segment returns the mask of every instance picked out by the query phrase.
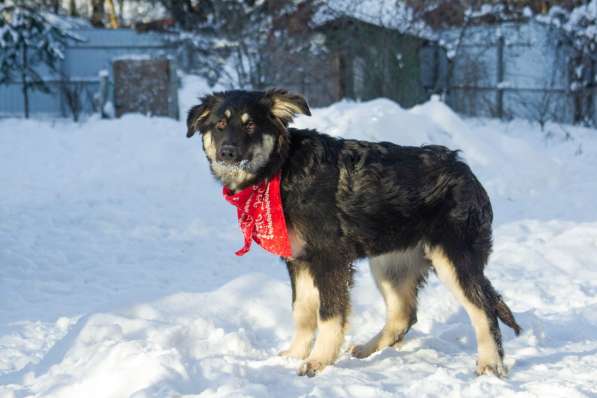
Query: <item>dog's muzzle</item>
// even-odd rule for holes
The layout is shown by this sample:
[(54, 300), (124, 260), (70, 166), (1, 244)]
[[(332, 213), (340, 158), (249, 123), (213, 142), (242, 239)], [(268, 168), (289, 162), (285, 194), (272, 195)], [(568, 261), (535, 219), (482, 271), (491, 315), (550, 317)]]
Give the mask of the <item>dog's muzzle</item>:
[(218, 153), (219, 157), (218, 161), (219, 160), (227, 162), (234, 162), (238, 160), (240, 156), (239, 150), (237, 146), (231, 145), (222, 145)]

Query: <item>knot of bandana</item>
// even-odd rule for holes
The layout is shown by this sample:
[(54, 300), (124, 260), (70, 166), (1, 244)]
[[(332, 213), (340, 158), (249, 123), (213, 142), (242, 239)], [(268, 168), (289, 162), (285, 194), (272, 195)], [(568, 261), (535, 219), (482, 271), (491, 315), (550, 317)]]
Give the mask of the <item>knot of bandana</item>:
[(249, 251), (253, 240), (267, 251), (280, 256), (289, 258), (292, 254), (282, 204), (280, 188), (280, 172), (273, 177), (269, 180), (265, 180), (258, 184), (246, 188), (235, 194), (225, 186), (223, 190), (224, 198), (237, 208), (238, 222), (244, 236), (244, 246), (234, 254), (240, 257)]

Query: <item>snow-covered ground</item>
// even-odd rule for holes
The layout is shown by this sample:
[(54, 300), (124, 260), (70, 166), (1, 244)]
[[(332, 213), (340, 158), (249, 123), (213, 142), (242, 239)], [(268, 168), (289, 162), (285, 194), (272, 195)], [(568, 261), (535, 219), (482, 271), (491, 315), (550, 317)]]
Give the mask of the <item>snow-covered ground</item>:
[[(283, 263), (256, 247), (246, 256), (238, 259), (233, 252), (243, 244), (233, 208), (222, 199), (221, 190), (210, 176), (199, 139), (186, 140), (184, 122), (130, 114), (118, 120), (90, 119), (78, 125), (68, 121), (0, 120), (0, 397), (273, 397), (494, 396), (589, 397), (597, 394), (597, 130), (549, 125), (545, 132), (523, 121), (464, 120), (436, 99), (408, 111), (382, 99), (360, 104), (342, 102), (297, 120), (297, 126), (314, 127), (329, 134), (409, 144), (438, 143), (459, 149), (490, 193), (495, 209), (495, 249), (486, 272), (512, 308), (525, 331), (519, 338), (503, 327), (509, 379), (473, 375), (476, 351), (473, 331), (463, 310), (434, 276), (421, 294), (418, 321), (400, 352), (390, 348), (362, 361), (343, 354), (337, 363), (312, 380), (294, 375), (300, 361), (275, 356), (288, 345), (292, 332), (289, 283)], [(385, 307), (372, 281), (366, 262), (361, 262), (353, 293), (354, 307), (346, 346), (370, 338), (383, 324)], [(188, 77), (180, 101), (186, 109), (205, 88), (199, 80)]]

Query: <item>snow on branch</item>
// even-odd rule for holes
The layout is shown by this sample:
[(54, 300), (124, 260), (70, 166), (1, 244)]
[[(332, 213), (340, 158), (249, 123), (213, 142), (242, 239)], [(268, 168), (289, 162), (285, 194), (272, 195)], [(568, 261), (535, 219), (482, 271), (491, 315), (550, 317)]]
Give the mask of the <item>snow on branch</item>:
[(57, 18), (50, 18), (47, 13), (43, 13), (32, 7), (24, 5), (14, 6), (1, 5), (0, 10), (0, 84), (5, 84), (11, 82), (19, 82), (22, 87), (25, 109), (25, 116), (28, 117), (29, 109), (29, 90), (36, 90), (50, 92), (49, 86), (40, 72), (39, 66), (46, 66), (51, 72), (56, 72), (59, 62), (64, 59), (63, 49), (68, 41), (82, 41), (83, 39), (70, 31), (68, 26)]

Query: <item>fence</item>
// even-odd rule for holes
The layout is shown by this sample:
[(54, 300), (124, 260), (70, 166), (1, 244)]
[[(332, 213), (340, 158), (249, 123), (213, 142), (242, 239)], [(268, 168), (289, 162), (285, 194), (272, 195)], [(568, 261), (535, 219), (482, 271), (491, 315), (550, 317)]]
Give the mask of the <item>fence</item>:
[[(64, 50), (65, 57), (59, 68), (58, 73), (52, 73), (42, 68), (40, 70), (52, 92), (48, 94), (37, 91), (30, 91), (30, 109), (32, 114), (56, 117), (65, 117), (71, 114), (64, 89), (79, 90), (83, 114), (97, 111), (98, 104), (95, 98), (100, 89), (100, 71), (108, 71), (111, 80), (112, 69), (111, 64), (114, 59), (126, 57), (161, 57), (178, 58), (180, 54), (179, 47), (171, 42), (163, 35), (152, 33), (139, 33), (126, 29), (109, 29), (81, 28), (74, 31), (86, 41), (79, 43), (71, 43)], [(23, 114), (23, 101), (22, 86), (20, 82), (16, 82), (0, 86), (0, 116), (19, 116)]]
[(447, 66), (445, 88), (448, 94), (447, 101), (452, 108), (461, 113), (478, 116), (513, 118), (517, 117), (529, 119), (543, 123), (549, 120), (566, 123), (572, 123), (582, 121), (597, 123), (597, 89), (572, 90), (571, 70), (574, 53), (561, 31), (548, 25), (535, 22), (527, 23), (509, 23), (493, 26), (480, 26), (470, 27), (464, 31), (454, 29), (443, 32), (445, 39), (458, 44), (458, 36), (462, 37), (456, 51), (456, 56), (451, 65)]
[[(421, 83), (429, 92), (442, 91), (447, 93), (447, 102), (457, 112), (474, 116), (514, 118), (518, 117), (543, 122), (550, 120), (567, 123), (590, 121), (597, 126), (597, 88), (571, 91), (572, 61), (575, 53), (568, 45), (561, 31), (547, 25), (535, 22), (522, 23), (508, 23), (490, 26), (474, 26), (463, 29), (444, 30), (441, 34), (446, 42), (459, 43), (453, 62), (446, 62), (445, 53), (433, 44), (420, 50)], [(58, 74), (52, 75), (44, 71), (53, 93), (47, 94), (36, 91), (30, 93), (30, 109), (33, 114), (65, 117), (71, 114), (65, 92), (67, 88), (78, 90), (82, 101), (82, 113), (98, 111), (96, 96), (100, 89), (99, 71), (108, 70), (111, 82), (112, 61), (120, 57), (167, 57), (176, 59), (178, 64), (190, 69), (195, 61), (193, 52), (167, 39), (166, 35), (154, 33), (139, 33), (126, 29), (111, 30), (88, 28), (80, 28), (76, 33), (85, 38), (86, 42), (70, 44), (65, 50), (65, 57)], [(23, 115), (23, 96), (19, 82), (0, 86), (0, 116)], [(595, 73), (597, 67), (593, 66), (591, 73)], [(406, 79), (417, 79), (414, 75)]]

